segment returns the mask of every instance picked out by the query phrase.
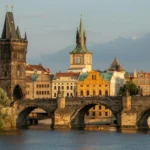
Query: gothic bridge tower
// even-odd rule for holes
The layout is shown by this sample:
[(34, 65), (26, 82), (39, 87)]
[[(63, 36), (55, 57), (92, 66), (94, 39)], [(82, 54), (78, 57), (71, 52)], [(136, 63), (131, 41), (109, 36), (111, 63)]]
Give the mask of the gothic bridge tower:
[(76, 40), (76, 48), (72, 51), (70, 53), (70, 69), (69, 67), (68, 71), (79, 72), (90, 72), (92, 69), (92, 53), (87, 49), (86, 44), (87, 36), (86, 38), (86, 33), (83, 27), (83, 26), (82, 17), (80, 20), (79, 31), (77, 27)]
[(25, 78), (26, 77), (25, 70), (26, 59), (27, 47), (28, 44), (26, 32), (24, 38), (22, 38), (20, 33), (19, 26), (15, 27), (15, 24), (13, 14), (12, 12), (6, 12), (6, 13), (2, 35), (0, 39), (0, 87), (5, 90), (11, 100), (15, 101), (16, 100), (23, 99), (25, 95), (25, 87), (26, 89)]

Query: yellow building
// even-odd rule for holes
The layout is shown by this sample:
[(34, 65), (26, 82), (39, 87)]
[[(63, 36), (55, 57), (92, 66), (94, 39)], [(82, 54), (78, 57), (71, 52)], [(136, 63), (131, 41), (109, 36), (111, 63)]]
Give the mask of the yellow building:
[[(98, 71), (89, 71), (91, 72), (82, 73), (79, 77), (79, 79), (77, 85), (77, 90), (78, 96), (86, 96), (84, 97), (91, 96), (106, 96), (110, 95), (110, 81), (113, 74), (114, 73), (108, 72), (110, 73), (101, 73)], [(111, 122), (112, 116), (111, 118), (112, 114), (111, 111), (104, 106), (100, 105), (96, 105), (96, 106), (90, 109), (85, 116), (85, 122), (88, 121), (98, 121)], [(93, 119), (95, 120), (90, 120)]]

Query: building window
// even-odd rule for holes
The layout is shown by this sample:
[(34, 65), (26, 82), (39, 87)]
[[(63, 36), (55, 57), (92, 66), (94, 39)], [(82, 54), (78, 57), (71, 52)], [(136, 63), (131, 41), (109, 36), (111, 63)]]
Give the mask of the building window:
[(64, 90), (64, 86), (62, 86), (62, 90)]
[(105, 96), (108, 96), (108, 91), (106, 89), (105, 94)]
[(80, 94), (80, 96), (83, 96), (83, 91), (81, 89)]
[(69, 97), (69, 93), (67, 93), (67, 97)]
[(108, 112), (105, 112), (105, 116), (108, 116)]
[(5, 71), (4, 76), (7, 77), (7, 72), (6, 73)]
[(56, 95), (58, 94), (54, 93), (54, 97), (58, 96)]
[(93, 92), (93, 96), (97, 95), (96, 94), (94, 89)]
[(49, 84), (47, 84), (47, 88), (49, 88)]
[(69, 86), (67, 86), (67, 90), (69, 90)]
[(83, 85), (80, 85), (80, 87), (83, 87)]
[(60, 86), (58, 86), (58, 90), (60, 90)]
[(95, 116), (95, 112), (92, 112), (92, 116)]
[(49, 95), (49, 91), (47, 91), (47, 95)]
[(54, 86), (54, 90), (56, 90), (56, 86)]
[(93, 110), (95, 110), (95, 106), (93, 106)]
[(102, 91), (100, 89), (99, 91), (99, 95), (101, 96), (102, 95)]
[(101, 110), (101, 105), (99, 105), (99, 110)]
[(19, 64), (17, 67), (17, 77), (20, 77), (21, 75), (21, 66)]
[(71, 85), (70, 87), (71, 91), (73, 88)]
[(36, 92), (37, 96), (39, 94), (37, 90)]
[(103, 113), (99, 112), (99, 116), (103, 115), (101, 114)]
[(89, 85), (86, 86), (89, 87)]
[(38, 89), (38, 84), (36, 86)]
[(92, 75), (92, 80), (96, 80), (96, 75)]
[(89, 91), (88, 92), (87, 90), (86, 95), (89, 96)]

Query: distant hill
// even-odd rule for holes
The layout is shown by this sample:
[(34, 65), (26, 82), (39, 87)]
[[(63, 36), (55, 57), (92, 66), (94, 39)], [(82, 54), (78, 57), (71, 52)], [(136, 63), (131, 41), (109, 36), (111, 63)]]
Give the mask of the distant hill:
[[(112, 62), (115, 56), (117, 57), (120, 62), (123, 66), (125, 70), (130, 71), (131, 71), (135, 68), (138, 70), (142, 70), (149, 71), (150, 73), (150, 65), (149, 67), (150, 61), (150, 34), (148, 34), (143, 37), (135, 40), (131, 39), (128, 39), (121, 37), (117, 39), (107, 43), (101, 44), (91, 44), (87, 45), (88, 49), (93, 53), (93, 69), (95, 69), (104, 70), (108, 68)], [(68, 70), (70, 61), (69, 60), (69, 52), (72, 51), (75, 47), (75, 45), (73, 46), (74, 45), (66, 47), (66, 48), (59, 51), (50, 55), (41, 55), (41, 57), (30, 60), (27, 61), (30, 63), (41, 63), (45, 66), (47, 66), (53, 71), (51, 72), (62, 71), (66, 71)]]

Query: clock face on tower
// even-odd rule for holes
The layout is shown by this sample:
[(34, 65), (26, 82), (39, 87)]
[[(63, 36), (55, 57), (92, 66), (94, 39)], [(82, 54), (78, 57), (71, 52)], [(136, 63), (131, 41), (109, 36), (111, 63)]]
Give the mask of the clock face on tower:
[(80, 64), (81, 62), (79, 57), (77, 58), (76, 59), (76, 64)]

